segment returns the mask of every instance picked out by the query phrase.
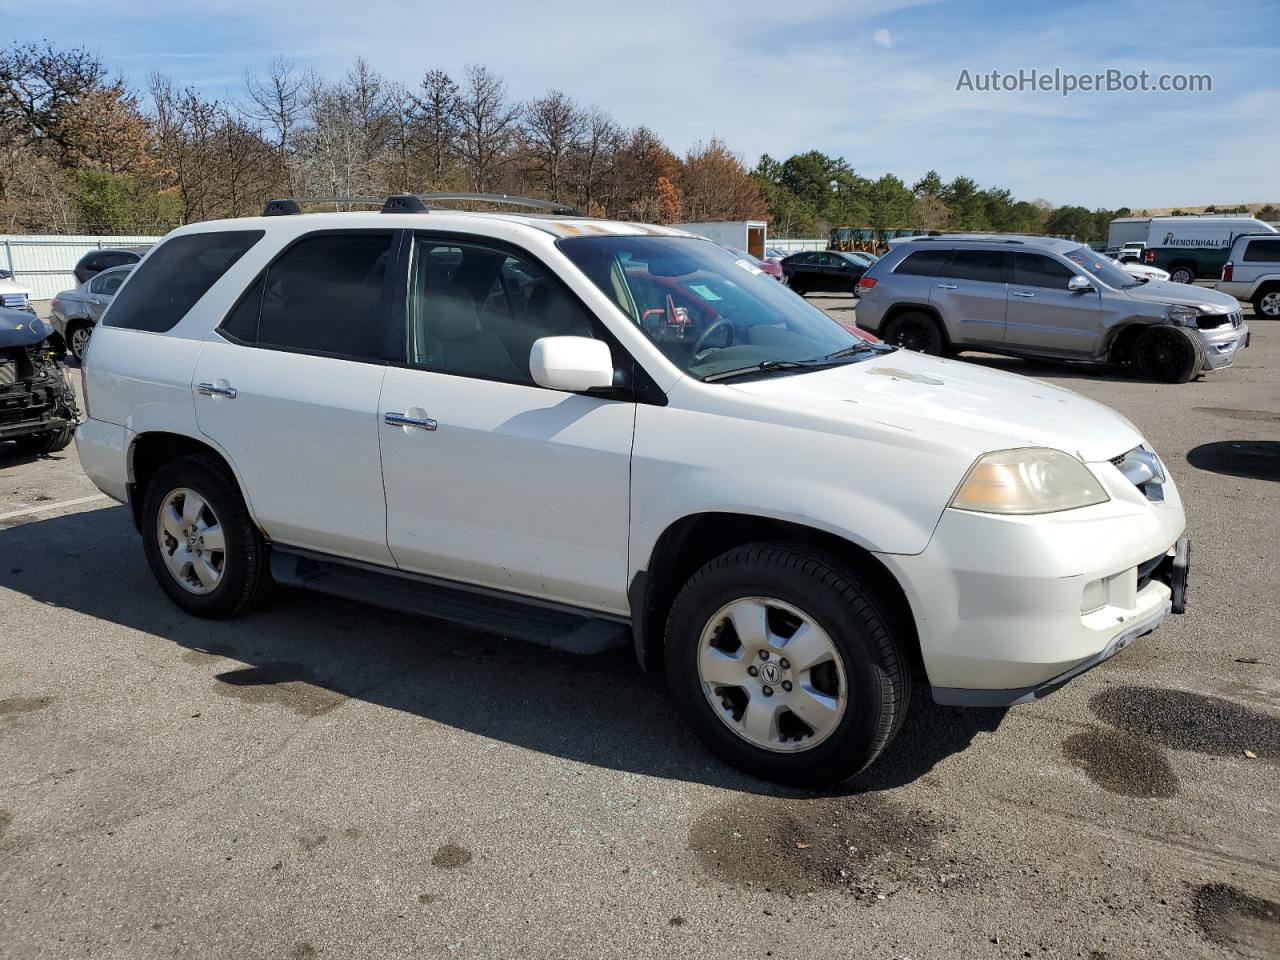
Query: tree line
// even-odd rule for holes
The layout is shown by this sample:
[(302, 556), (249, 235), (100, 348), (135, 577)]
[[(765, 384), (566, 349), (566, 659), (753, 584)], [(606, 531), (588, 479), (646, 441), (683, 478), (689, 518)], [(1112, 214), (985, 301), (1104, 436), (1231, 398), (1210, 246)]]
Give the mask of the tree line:
[(985, 188), (963, 175), (945, 183), (935, 171), (910, 186), (897, 177), (862, 178), (845, 160), (813, 151), (778, 161), (765, 154), (750, 171), (726, 143), (714, 137), (679, 156), (645, 125), (631, 127), (557, 89), (523, 102), (512, 98), (501, 76), (484, 65), (467, 66), (459, 77), (431, 68), (412, 86), (387, 79), (361, 58), (341, 77), (327, 78), (277, 57), (263, 73), (247, 73), (238, 96), (220, 101), (158, 73), (150, 75), (145, 92), (132, 88), (92, 51), (45, 43), (15, 43), (0, 51), (0, 232), (79, 233), (161, 233), (183, 222), (257, 214), (271, 197), (380, 197), (401, 192), (460, 191), (527, 195), (562, 202), (591, 215), (664, 223), (767, 218), (775, 236), (820, 236), (833, 226), (1070, 234), (1082, 240), (1104, 239), (1110, 218), (1129, 213), (1017, 200), (1006, 188)]

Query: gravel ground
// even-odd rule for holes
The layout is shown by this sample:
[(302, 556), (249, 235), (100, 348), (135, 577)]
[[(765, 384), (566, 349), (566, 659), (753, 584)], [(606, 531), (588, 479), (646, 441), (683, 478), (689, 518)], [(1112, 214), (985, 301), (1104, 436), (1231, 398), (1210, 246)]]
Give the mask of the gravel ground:
[[(1280, 657), (1276, 530), (1280, 528), (1280, 325), (1255, 322), (1254, 343), (1234, 369), (1182, 387), (1138, 383), (1104, 372), (983, 357), (974, 361), (1061, 383), (1122, 410), (1165, 455), (1183, 490), (1194, 544), (1192, 610), (1041, 703), (1008, 711), (940, 709), (918, 688), (907, 727), (882, 762), (843, 791), (816, 796), (783, 792), (725, 769), (689, 736), (657, 684), (643, 679), (626, 653), (578, 659), (471, 631), (312, 595), (282, 594), (268, 609), (226, 624), (182, 616), (155, 587), (124, 509), (95, 496), (72, 450), (34, 461), (0, 447), (0, 956), (149, 958), (640, 957), (1280, 957)], [(851, 299), (814, 300), (842, 320), (852, 319)]]

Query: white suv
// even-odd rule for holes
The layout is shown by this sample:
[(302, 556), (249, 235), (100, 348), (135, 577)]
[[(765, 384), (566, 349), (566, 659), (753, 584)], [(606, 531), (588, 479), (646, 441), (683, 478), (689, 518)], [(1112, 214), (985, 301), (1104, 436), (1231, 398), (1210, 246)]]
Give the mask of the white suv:
[(871, 764), (904, 722), (913, 672), (926, 678), (940, 703), (999, 706), (1037, 699), (1181, 611), (1187, 575), (1183, 509), (1172, 479), (1133, 425), (1106, 407), (1044, 383), (867, 342), (716, 244), (669, 228), (571, 217), (428, 211), (410, 197), (391, 199), (383, 212), (276, 216), (190, 225), (172, 232), (133, 270), (89, 345), (84, 382), (89, 417), (76, 431), (81, 463), (101, 490), (131, 506), (150, 567), (170, 599), (195, 616), (230, 617), (262, 599), (272, 582), (366, 600), (583, 653), (631, 643), (645, 670), (664, 669), (674, 698), (699, 735), (725, 760), (769, 780), (813, 785), (841, 780)]

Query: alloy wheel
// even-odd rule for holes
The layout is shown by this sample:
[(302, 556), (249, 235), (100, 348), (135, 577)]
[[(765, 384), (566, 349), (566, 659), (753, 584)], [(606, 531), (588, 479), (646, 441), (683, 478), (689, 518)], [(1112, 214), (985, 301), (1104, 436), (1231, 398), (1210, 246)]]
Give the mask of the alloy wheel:
[(77, 359), (83, 359), (92, 333), (92, 328), (87, 326), (79, 326), (72, 332), (71, 339), (71, 348), (73, 353)]
[(208, 594), (217, 588), (225, 571), (226, 557), (225, 537), (218, 519), (206, 499), (192, 489), (181, 487), (171, 491), (163, 501), (157, 515), (156, 532), (164, 562), (176, 582), (189, 592), (199, 595)]
[(815, 747), (835, 731), (848, 709), (848, 687), (843, 664), (832, 638), (807, 614), (782, 600), (751, 596), (727, 603), (710, 618), (699, 637), (698, 672), (703, 691), (717, 716), (741, 738), (758, 747), (775, 752), (797, 752)]
[(1280, 317), (1280, 291), (1272, 291), (1265, 294), (1260, 298), (1259, 305), (1259, 312), (1268, 317)]
[(924, 321), (910, 319), (901, 321), (896, 327), (890, 340), (891, 344), (905, 349), (920, 352), (925, 352), (930, 344), (931, 332), (925, 325)]

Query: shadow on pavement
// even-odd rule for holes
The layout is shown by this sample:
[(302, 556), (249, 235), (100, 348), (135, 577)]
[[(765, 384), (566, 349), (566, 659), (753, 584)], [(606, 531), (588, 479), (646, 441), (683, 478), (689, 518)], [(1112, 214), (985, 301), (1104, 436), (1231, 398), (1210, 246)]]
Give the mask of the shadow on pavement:
[(1236, 440), (1212, 442), (1195, 447), (1188, 452), (1187, 459), (1192, 466), (1205, 471), (1231, 476), (1280, 482), (1280, 442)]
[[(778, 788), (733, 771), (705, 750), (676, 714), (660, 682), (643, 677), (629, 649), (592, 657), (580, 657), (440, 622), (301, 591), (280, 590), (264, 609), (233, 621), (207, 621), (187, 616), (171, 604), (152, 579), (126, 509), (116, 506), (0, 529), (0, 588), (164, 639), (174, 644), (173, 670), (213, 669), (210, 679), (222, 693), (260, 702), (286, 703), (285, 691), (271, 692), (274, 684), (309, 685), (316, 694), (289, 705), (305, 713), (323, 713), (349, 696), (532, 750), (606, 768), (719, 786), (754, 793), (778, 794)], [(904, 730), (872, 769), (843, 788), (848, 793), (882, 790), (914, 781), (951, 754), (964, 750), (978, 733), (996, 729), (1004, 711), (962, 710), (934, 705), (925, 686), (917, 685)]]

